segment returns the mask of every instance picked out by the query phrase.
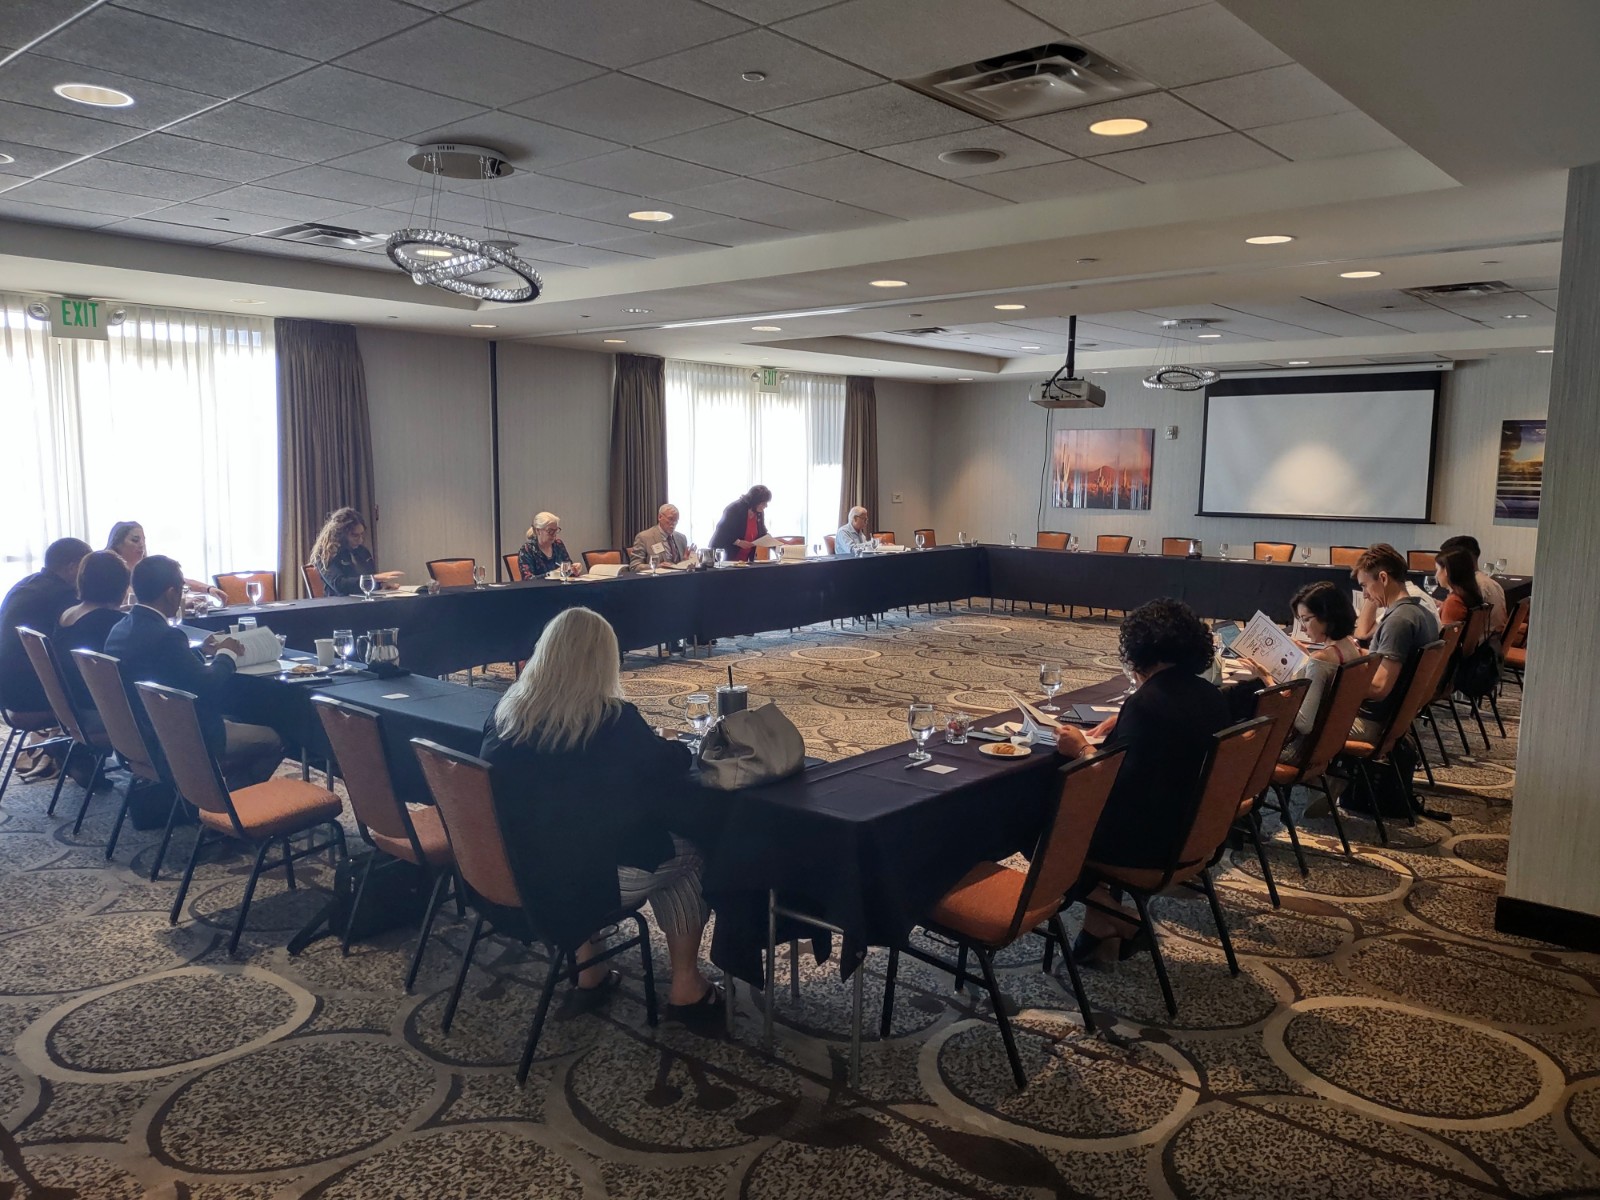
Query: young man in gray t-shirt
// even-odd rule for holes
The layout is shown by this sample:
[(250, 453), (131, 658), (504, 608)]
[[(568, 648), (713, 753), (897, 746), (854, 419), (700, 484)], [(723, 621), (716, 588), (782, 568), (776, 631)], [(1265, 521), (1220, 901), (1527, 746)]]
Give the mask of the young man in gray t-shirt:
[(1391, 545), (1375, 544), (1358, 559), (1354, 574), (1366, 598), (1386, 610), (1372, 638), (1369, 652), (1381, 659), (1351, 734), (1356, 740), (1376, 742), (1403, 696), (1402, 683), (1406, 667), (1417, 650), (1439, 638), (1439, 625), (1436, 615), (1405, 590), (1406, 561)]

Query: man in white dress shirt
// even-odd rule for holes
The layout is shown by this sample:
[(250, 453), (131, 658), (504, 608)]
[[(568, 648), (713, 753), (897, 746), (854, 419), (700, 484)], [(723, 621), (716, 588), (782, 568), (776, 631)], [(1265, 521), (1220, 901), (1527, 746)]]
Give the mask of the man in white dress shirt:
[(650, 564), (652, 550), (656, 550), (661, 562), (676, 563), (683, 562), (689, 552), (686, 536), (675, 531), (680, 517), (678, 508), (669, 502), (659, 507), (657, 524), (639, 533), (629, 551), (630, 561), (635, 568)]
[(867, 508), (856, 506), (849, 510), (847, 521), (835, 534), (834, 556), (855, 556), (871, 544), (872, 538), (867, 531), (869, 514)]

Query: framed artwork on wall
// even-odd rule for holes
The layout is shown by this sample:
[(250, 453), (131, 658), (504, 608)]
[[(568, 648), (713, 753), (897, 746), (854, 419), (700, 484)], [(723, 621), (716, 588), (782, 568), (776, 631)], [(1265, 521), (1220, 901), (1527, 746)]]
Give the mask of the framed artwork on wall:
[(1502, 422), (1495, 497), (1494, 514), (1495, 518), (1537, 519), (1542, 495), (1542, 478), (1547, 422), (1543, 419), (1509, 420)]
[(1051, 504), (1053, 508), (1103, 510), (1150, 510), (1151, 500), (1154, 429), (1057, 429), (1051, 451)]

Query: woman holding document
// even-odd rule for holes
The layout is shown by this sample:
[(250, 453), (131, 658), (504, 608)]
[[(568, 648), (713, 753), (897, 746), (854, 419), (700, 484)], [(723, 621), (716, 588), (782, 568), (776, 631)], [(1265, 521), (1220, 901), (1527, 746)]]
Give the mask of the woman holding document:
[(758, 483), (726, 507), (713, 533), (710, 544), (713, 549), (726, 551), (730, 559), (747, 562), (753, 560), (757, 543), (768, 535), (764, 519), (764, 512), (772, 497), (771, 490)]
[(1300, 678), (1310, 679), (1310, 684), (1294, 723), (1294, 730), (1280, 757), (1283, 762), (1296, 762), (1324, 704), (1331, 693), (1331, 686), (1340, 666), (1359, 657), (1361, 651), (1354, 639), (1356, 616), (1348, 591), (1324, 580), (1303, 588), (1292, 598), (1291, 605), (1295, 620), (1294, 640), (1305, 655), (1294, 670), (1281, 679), (1276, 679), (1268, 672), (1262, 672), (1269, 686)]

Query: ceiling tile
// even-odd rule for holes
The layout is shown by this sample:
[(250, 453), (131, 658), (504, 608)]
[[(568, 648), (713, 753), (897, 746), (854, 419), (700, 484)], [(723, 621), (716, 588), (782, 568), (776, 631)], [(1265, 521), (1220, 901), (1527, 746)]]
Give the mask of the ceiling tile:
[(282, 218), (284, 223), (329, 219), (351, 207), (348, 203), (296, 193), (259, 185), (246, 185), (213, 194), (205, 199), (207, 206), (222, 209), (232, 209)]
[[(1153, 92), (1137, 96), (1014, 122), (1011, 127), (1031, 137), (1083, 157), (1227, 132), (1226, 126), (1166, 92)], [(1110, 137), (1090, 133), (1089, 126), (1100, 121), (1123, 117), (1144, 119), (1150, 127), (1139, 134)]]
[(325, 65), (253, 94), (250, 101), (257, 106), (312, 119), (329, 119), (333, 124), (399, 139), (450, 122), (458, 122), (480, 110), (478, 105)]
[(43, 47), (52, 57), (111, 70), (220, 97), (230, 97), (249, 92), (312, 66), (311, 60), (105, 4), (48, 38)]
[(104, 228), (106, 232), (155, 240), (188, 244), (213, 245), (238, 239), (240, 234), (226, 231), (224, 227), (215, 230), (158, 221), (145, 217), (120, 221)]
[(1321, 302), (1304, 298), (1232, 306), (1274, 320), (1295, 324), (1326, 335), (1351, 337), (1394, 332), (1392, 327), (1348, 313)]
[[(724, 246), (734, 246), (752, 244), (794, 236), (795, 231), (769, 224), (707, 214), (706, 218), (687, 221), (681, 225), (676, 221), (671, 226), (675, 234), (684, 239)], [(599, 244), (625, 249), (611, 241)]]
[(1049, 22), (1062, 31), (1072, 35), (1087, 35), (1109, 28), (1163, 15), (1202, 4), (1206, 0), (1013, 0), (1022, 8)]
[(1252, 137), (1295, 161), (1331, 158), (1397, 147), (1403, 144), (1400, 139), (1362, 112), (1351, 111), (1257, 128), (1250, 131)]
[(641, 207), (640, 196), (528, 172), (519, 172), (497, 183), (497, 196), (505, 202), (545, 211), (585, 216), (601, 220), (613, 220), (612, 213), (617, 214), (616, 224), (626, 220), (626, 213)]
[(509, 107), (514, 113), (627, 145), (638, 145), (732, 119), (737, 114), (727, 108), (627, 75), (613, 72)]
[(299, 164), (294, 160), (248, 150), (217, 145), (163, 132), (150, 134), (105, 152), (100, 158), (207, 176), (233, 183), (248, 182), (295, 168)]
[(491, 107), (507, 107), (519, 100), (567, 86), (598, 74), (601, 68), (448, 18), (436, 18), (337, 60), (340, 67)]
[(1284, 159), (1237, 132), (1099, 156), (1092, 161), (1146, 183), (1157, 183), (1196, 178), (1282, 164)]
[(840, 154), (841, 146), (752, 117), (743, 118), (693, 131), (652, 143), (648, 147), (651, 151), (738, 174), (750, 175)]
[(6, 195), (11, 200), (65, 209), (125, 216), (135, 216), (163, 206), (165, 201), (144, 196), (77, 186), (46, 179), (27, 183), (19, 188), (11, 189)]
[[(1063, 160), (1068, 156), (1059, 150), (1000, 126), (993, 126), (969, 132), (943, 135), (874, 149), (871, 154), (948, 179), (962, 179)], [(986, 149), (1000, 152), (1004, 157), (993, 163), (973, 165), (951, 164), (940, 161), (940, 153), (964, 149)]]
[(622, 264), (637, 264), (644, 261), (639, 255), (622, 253), (598, 247), (573, 245), (541, 249), (536, 261), (566, 266), (591, 267), (601, 267)]
[(227, 230), (239, 235), (255, 234), (290, 223), (280, 217), (231, 209), (223, 209), (197, 203), (174, 205), (160, 211), (160, 221), (216, 230)]
[(52, 206), (33, 204), (14, 199), (18, 192), (0, 193), (0, 220), (16, 220), (42, 224), (80, 228), (100, 228), (117, 222), (119, 218), (114, 215), (56, 208)]
[(324, 61), (425, 19), (425, 14), (395, 0), (317, 0), (313, 5), (300, 0), (251, 0), (247, 3), (218, 4), (213, 0), (117, 0), (119, 6), (260, 45)]
[(128, 127), (66, 112), (59, 112), (0, 100), (0, 130), (4, 130), (7, 141), (13, 138), (22, 143), (74, 154), (95, 153), (137, 136), (139, 131)]
[(1288, 56), (1218, 4), (1209, 4), (1099, 32), (1092, 39), (1093, 48), (1155, 83), (1170, 88), (1255, 71), (1289, 62)]
[(230, 252), (247, 253), (278, 258), (290, 258), (308, 260), (334, 265), (393, 272), (395, 268), (385, 259), (376, 259), (360, 253), (313, 245), (252, 237), (237, 240), (217, 248)]
[(785, 21), (775, 27), (778, 31), (844, 59), (895, 79), (916, 75), (1054, 41), (1059, 36), (1054, 28), (1003, 0), (917, 0), (913, 16), (903, 0), (848, 0), (841, 4)]
[(182, 137), (264, 153), (305, 163), (315, 163), (368, 148), (383, 140), (377, 136), (238, 102), (234, 102), (179, 124), (170, 131)]
[(862, 155), (848, 155), (764, 174), (765, 181), (831, 199), (905, 218), (931, 216), (1003, 206), (1005, 202), (989, 194), (976, 192), (945, 180), (937, 179), (900, 165)]
[(50, 176), (51, 181), (174, 201), (188, 201), (218, 191), (225, 186), (223, 181), (203, 176), (120, 162), (96, 156), (63, 169)]
[(767, 112), (766, 119), (811, 135), (859, 149), (870, 149), (925, 137), (986, 127), (987, 122), (898, 85), (886, 83), (876, 87)]
[(711, 185), (678, 190), (664, 197), (670, 201), (680, 201), (706, 211), (753, 220), (765, 221), (773, 219), (772, 214), (803, 204), (809, 198), (776, 184), (752, 179), (735, 179)]
[[(758, 29), (634, 66), (628, 72), (734, 108), (742, 112), (759, 112), (868, 87), (880, 81), (876, 76), (808, 46), (767, 30)], [(757, 70), (767, 75), (764, 81), (753, 83), (741, 79), (742, 74)]]
[(723, 172), (636, 149), (629, 149), (554, 167), (543, 173), (611, 189), (643, 195), (659, 195), (707, 185), (732, 182), (735, 177)]
[(459, 19), (569, 55), (617, 69), (743, 31), (748, 24), (727, 13), (692, 0), (609, 0), (600, 16), (590, 4), (575, 4), (567, 0), (480, 0), (453, 13)]
[[(376, 207), (408, 199), (416, 193), (416, 186), (324, 166), (307, 166), (272, 177), (268, 183), (271, 188), (342, 202)], [(425, 177), (416, 172), (417, 182), (423, 181)]]
[[(638, 233), (601, 243), (596, 243), (594, 248), (655, 259), (680, 256), (684, 254), (706, 252), (724, 248), (724, 246), (656, 233)], [(786, 236), (783, 231), (773, 230), (772, 235), (778, 237)]]
[(1089, 161), (1073, 160), (989, 174), (969, 180), (969, 185), (1019, 203), (1056, 199), (1110, 188), (1133, 186), (1133, 180)]
[[(217, 103), (217, 98), (34, 54), (24, 54), (0, 69), (0, 98), (99, 121), (143, 129), (153, 129), (188, 116)], [(122, 90), (135, 98), (135, 104), (122, 108), (90, 108), (55, 95), (52, 88), (67, 82), (86, 83)]]
[(507, 223), (512, 231), (553, 241), (580, 244), (589, 244), (612, 240), (626, 235), (627, 231), (615, 225), (569, 215), (542, 212), (508, 207)]
[(837, 0), (706, 0), (717, 7), (753, 22), (764, 24), (775, 22), (823, 7)]
[(1239, 130), (1328, 115), (1352, 109), (1350, 103), (1299, 64), (1291, 64), (1186, 87), (1176, 93), (1186, 101)]
[(6, 165), (8, 172), (26, 177), (31, 177), (66, 165), (78, 156), (69, 151), (46, 148), (11, 140), (11, 131), (4, 137), (0, 137), (0, 150), (14, 158), (14, 162)]
[(81, 6), (61, 0), (7, 0), (0, 7), (0, 45), (16, 48), (26, 45), (58, 25)]
[[(505, 112), (492, 111), (478, 114), (456, 123), (420, 132), (412, 140), (416, 142), (463, 141), (485, 144), (508, 154), (509, 160), (523, 170), (542, 170), (549, 166), (596, 156), (624, 148), (616, 143)], [(401, 154), (397, 160), (403, 165), (407, 155)]]

